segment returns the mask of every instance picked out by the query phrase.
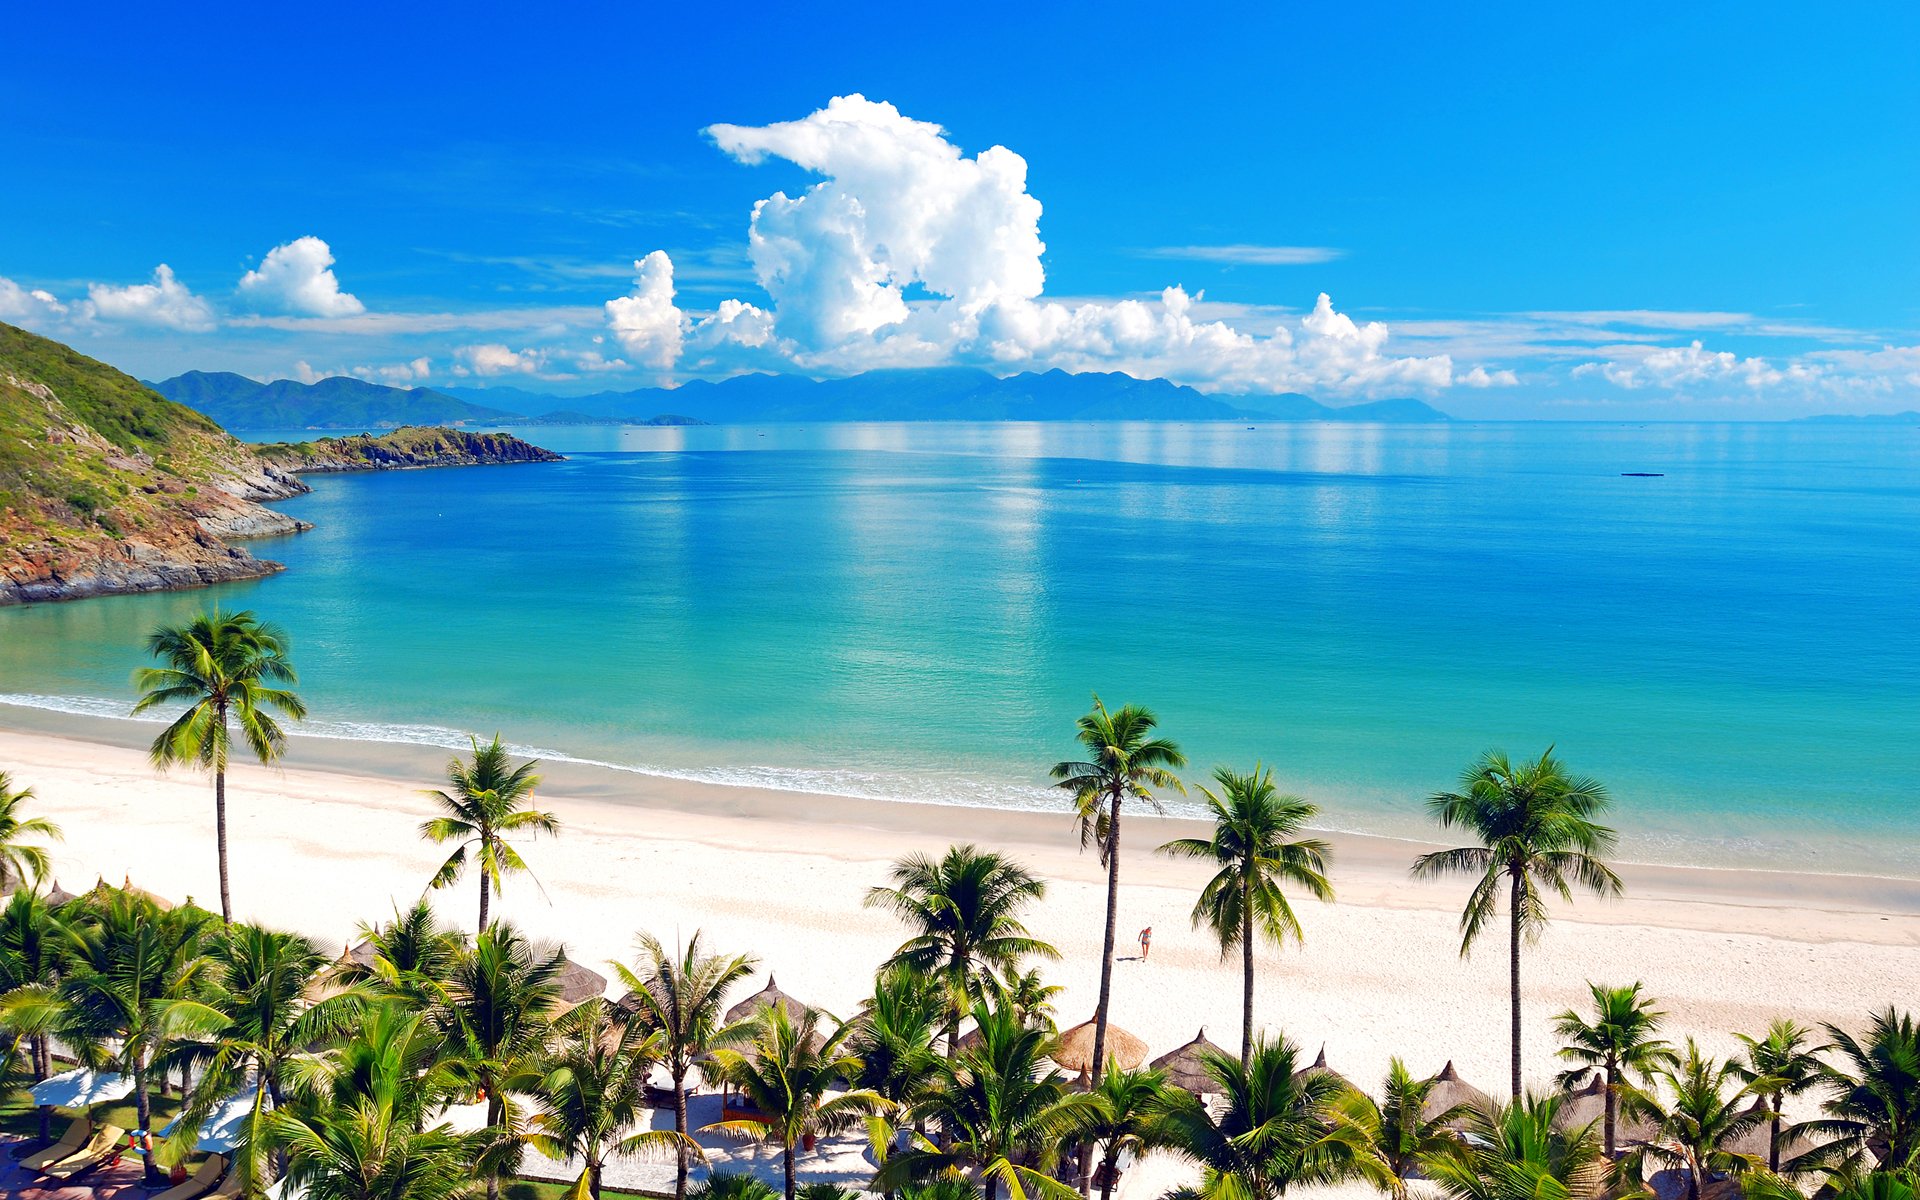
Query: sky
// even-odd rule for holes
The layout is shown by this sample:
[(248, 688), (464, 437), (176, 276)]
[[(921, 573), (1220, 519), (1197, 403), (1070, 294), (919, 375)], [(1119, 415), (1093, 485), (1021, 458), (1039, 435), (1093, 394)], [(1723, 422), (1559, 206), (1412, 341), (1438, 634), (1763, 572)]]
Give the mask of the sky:
[(771, 370), (832, 377), (874, 368), (964, 364), (994, 370), (1119, 370), (1237, 396), (1298, 390), (1331, 403), (1414, 395), (1464, 418), (1738, 419), (1920, 408), (1920, 5), (1753, 3), (1433, 6), (1416, 4), (809, 6), (29, 6), (8, 21), (19, 54), (0, 75), (0, 318), (56, 337), (145, 379), (197, 369), (301, 380), (342, 373), (404, 386), (514, 386), (565, 395)]

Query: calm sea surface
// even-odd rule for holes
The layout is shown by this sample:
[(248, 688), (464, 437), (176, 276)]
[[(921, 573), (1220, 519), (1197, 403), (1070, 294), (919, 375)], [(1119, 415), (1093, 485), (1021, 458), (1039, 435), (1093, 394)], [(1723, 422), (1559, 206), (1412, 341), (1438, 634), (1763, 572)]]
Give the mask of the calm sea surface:
[(1920, 876), (1920, 434), (1907, 427), (1536, 424), (1398, 427), (1327, 425), (883, 425), (679, 429), (537, 428), (527, 435), (572, 456), (559, 465), (313, 477), (314, 493), (282, 506), (318, 528), (253, 547), (290, 567), (277, 578), (213, 590), (0, 610), (0, 691), (10, 703), (124, 712), (143, 634), (209, 603), (254, 608), (289, 628), (318, 733), (455, 745), (469, 730), (561, 756), (692, 777), (902, 799), (1035, 807), (1090, 695), (1149, 704), (1199, 767), (1268, 761), (1288, 787), (1320, 802), (1329, 828), (1420, 835), (1424, 800), (1486, 747), (1533, 755), (1547, 746), (1612, 787), (1628, 856), (1642, 860)]

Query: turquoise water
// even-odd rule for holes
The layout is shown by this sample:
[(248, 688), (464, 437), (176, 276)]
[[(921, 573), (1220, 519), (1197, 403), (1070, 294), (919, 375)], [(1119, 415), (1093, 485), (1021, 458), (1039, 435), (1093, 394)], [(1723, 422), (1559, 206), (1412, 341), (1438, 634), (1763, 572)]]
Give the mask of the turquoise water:
[(254, 547), (290, 567), (276, 578), (214, 590), (0, 610), (0, 691), (16, 702), (122, 712), (143, 633), (211, 602), (256, 608), (289, 628), (320, 733), (451, 744), (469, 729), (557, 755), (673, 774), (892, 798), (1017, 805), (1055, 804), (1042, 785), (1090, 694), (1151, 704), (1197, 764), (1270, 762), (1288, 787), (1321, 802), (1330, 828), (1422, 834), (1422, 800), (1486, 747), (1533, 754), (1548, 745), (1613, 788), (1628, 856), (1644, 860), (1920, 875), (1920, 436), (1914, 429), (1763, 425), (1538, 425), (929, 425), (528, 431), (572, 458), (558, 465), (312, 478), (314, 493), (282, 506), (318, 528)]

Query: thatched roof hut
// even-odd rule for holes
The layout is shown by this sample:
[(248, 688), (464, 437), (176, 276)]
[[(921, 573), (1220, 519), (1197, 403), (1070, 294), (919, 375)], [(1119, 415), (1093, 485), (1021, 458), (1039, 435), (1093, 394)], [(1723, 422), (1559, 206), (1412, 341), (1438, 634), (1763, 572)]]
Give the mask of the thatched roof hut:
[[(1061, 1032), (1051, 1054), (1054, 1061), (1067, 1071), (1083, 1075), (1090, 1074), (1093, 1064), (1095, 1023), (1091, 1020)], [(1142, 1039), (1109, 1022), (1106, 1031), (1105, 1053), (1120, 1069), (1131, 1070), (1140, 1066), (1146, 1059), (1148, 1047)]]
[(57, 908), (78, 899), (78, 895), (68, 892), (55, 880), (51, 884), (46, 894), (45, 899), (47, 906), (51, 908)]
[(1461, 1105), (1483, 1111), (1493, 1103), (1488, 1094), (1463, 1079), (1450, 1059), (1439, 1073), (1433, 1077), (1434, 1086), (1423, 1109), (1422, 1116), (1423, 1120), (1433, 1120), (1445, 1111)]
[(1203, 1055), (1208, 1053), (1226, 1055), (1227, 1051), (1208, 1040), (1203, 1026), (1193, 1040), (1155, 1059), (1149, 1064), (1152, 1068), (1165, 1071), (1169, 1083), (1195, 1095), (1219, 1094), (1220, 1086), (1206, 1067)]
[(811, 1006), (781, 991), (777, 986), (774, 976), (770, 974), (766, 987), (736, 1004), (727, 1010), (726, 1021), (731, 1024), (747, 1020), (762, 1010), (778, 1006), (795, 1024), (799, 1023), (808, 1011), (817, 1011)]
[(566, 1007), (573, 1007), (590, 999), (604, 995), (608, 981), (606, 977), (591, 969), (570, 959), (565, 960), (559, 980), (561, 990), (560, 1003)]
[(1344, 1075), (1329, 1067), (1324, 1042), (1313, 1062), (1295, 1072), (1294, 1078), (1302, 1081), (1312, 1076), (1319, 1075), (1328, 1076), (1343, 1086), (1352, 1087), (1351, 1083)]
[[(1555, 1127), (1563, 1131), (1576, 1129), (1592, 1124), (1597, 1138), (1603, 1134), (1607, 1089), (1603, 1073), (1594, 1072), (1587, 1084), (1565, 1093), (1555, 1119)], [(1630, 1115), (1625, 1104), (1617, 1104), (1615, 1139), (1618, 1147), (1643, 1143), (1654, 1133), (1651, 1122)]]

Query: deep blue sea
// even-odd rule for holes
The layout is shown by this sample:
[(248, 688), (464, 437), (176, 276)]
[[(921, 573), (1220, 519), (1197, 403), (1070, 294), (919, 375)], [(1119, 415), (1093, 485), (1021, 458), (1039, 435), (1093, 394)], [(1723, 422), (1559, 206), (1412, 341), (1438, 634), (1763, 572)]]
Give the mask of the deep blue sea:
[(1532, 755), (1547, 747), (1612, 788), (1626, 858), (1920, 876), (1920, 433), (1901, 426), (1514, 424), (1432, 425), (945, 424), (523, 430), (571, 457), (558, 465), (312, 477), (313, 493), (282, 506), (318, 528), (252, 547), (290, 568), (272, 579), (211, 590), (0, 610), (0, 691), (14, 702), (124, 712), (144, 633), (211, 603), (256, 609), (289, 628), (318, 733), (455, 745), (469, 730), (558, 756), (694, 777), (902, 799), (1036, 807), (1090, 696), (1149, 704), (1199, 768), (1264, 760), (1335, 829), (1425, 835), (1424, 800), (1488, 747)]

